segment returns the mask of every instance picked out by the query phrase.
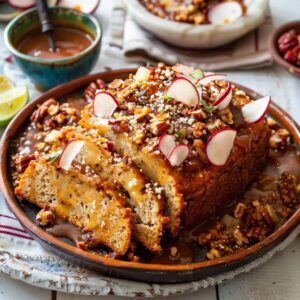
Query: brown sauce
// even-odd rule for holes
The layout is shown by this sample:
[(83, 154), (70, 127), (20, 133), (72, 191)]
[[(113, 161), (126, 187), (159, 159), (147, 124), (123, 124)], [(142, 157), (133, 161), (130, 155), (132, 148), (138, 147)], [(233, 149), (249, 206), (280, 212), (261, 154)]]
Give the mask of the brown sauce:
[(74, 225), (63, 220), (56, 220), (55, 224), (51, 227), (46, 229), (48, 230), (47, 231), (57, 237), (63, 237), (67, 238), (71, 241), (76, 245), (79, 242), (83, 240), (82, 237), (82, 233), (80, 229)]
[(49, 49), (48, 36), (40, 31), (36, 31), (32, 32), (18, 44), (17, 49), (21, 52), (28, 55), (45, 59), (58, 59), (73, 56), (81, 52), (90, 46), (93, 40), (91, 36), (84, 32), (74, 28), (63, 27), (59, 27), (55, 29), (53, 35), (58, 49), (54, 52)]

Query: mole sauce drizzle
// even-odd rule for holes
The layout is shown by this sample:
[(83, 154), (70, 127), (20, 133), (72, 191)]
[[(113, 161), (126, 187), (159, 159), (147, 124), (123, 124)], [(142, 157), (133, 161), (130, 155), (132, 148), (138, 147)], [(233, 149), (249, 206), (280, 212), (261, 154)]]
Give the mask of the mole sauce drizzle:
[[(300, 156), (295, 146), (290, 144), (284, 151), (270, 150), (266, 167), (264, 171), (261, 175), (259, 181), (253, 183), (241, 198), (235, 199), (222, 208), (216, 217), (210, 219), (203, 223), (191, 228), (181, 230), (179, 236), (175, 238), (166, 235), (163, 239), (162, 244), (163, 252), (159, 255), (153, 255), (139, 245), (137, 250), (142, 262), (164, 264), (184, 264), (205, 259), (205, 249), (197, 243), (199, 235), (211, 228), (226, 214), (233, 215), (233, 210), (237, 202), (240, 202), (249, 197), (266, 195), (272, 191), (275, 183), (275, 178), (286, 171), (300, 179)], [(81, 241), (86, 240), (87, 233), (63, 220), (56, 220), (53, 225), (46, 230), (55, 236), (67, 238), (76, 245)], [(42, 141), (38, 134), (39, 130), (30, 123), (21, 136), (15, 142), (15, 152), (21, 152), (25, 150), (31, 152), (36, 151), (36, 145)], [(79, 112), (87, 102), (76, 99), (67, 102)], [(104, 248), (92, 249), (93, 252), (98, 251), (99, 255), (107, 255), (114, 257), (115, 254)], [(248, 136), (242, 136), (236, 142), (248, 148), (249, 142)]]
[(40, 31), (41, 30), (31, 32), (17, 45), (17, 49), (21, 52), (28, 55), (45, 59), (59, 59), (68, 57), (73, 56), (81, 52), (92, 44), (93, 40), (91, 36), (84, 32), (74, 28), (63, 27), (59, 27), (54, 30), (53, 35), (58, 49), (54, 52), (49, 49), (48, 36)]

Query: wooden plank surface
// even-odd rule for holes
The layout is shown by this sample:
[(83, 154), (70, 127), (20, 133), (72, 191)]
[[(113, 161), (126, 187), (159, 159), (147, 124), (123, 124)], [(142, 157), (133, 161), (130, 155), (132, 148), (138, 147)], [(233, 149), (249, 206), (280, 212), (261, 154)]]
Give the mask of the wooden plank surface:
[(261, 266), (253, 270), (249, 273), (240, 275), (233, 280), (225, 283), (219, 286), (219, 300), (233, 300), (231, 299), (243, 300), (253, 299), (258, 300), (300, 300), (300, 239), (299, 238), (289, 247), (284, 251), (276, 255), (273, 259)]
[[(189, 295), (183, 296), (172, 296), (165, 298), (167, 297), (155, 297), (155, 300), (162, 300), (166, 299), (171, 300), (179, 300), (183, 299), (188, 300), (217, 300), (215, 287), (211, 287)], [(99, 300), (100, 297), (94, 296), (87, 296), (73, 295), (61, 293), (56, 294), (58, 295), (56, 300)], [(106, 297), (101, 297), (102, 299), (107, 298), (107, 300), (130, 300), (133, 298), (121, 297), (112, 296), (108, 296)]]
[(0, 274), (0, 300), (51, 300), (51, 291), (33, 287), (27, 284), (20, 281), (14, 280), (11, 279), (2, 274)]

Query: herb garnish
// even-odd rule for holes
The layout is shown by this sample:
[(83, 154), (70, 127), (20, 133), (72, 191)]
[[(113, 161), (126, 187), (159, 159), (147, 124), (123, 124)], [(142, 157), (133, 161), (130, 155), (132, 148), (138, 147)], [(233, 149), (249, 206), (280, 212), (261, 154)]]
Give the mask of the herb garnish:
[(61, 153), (62, 152), (52, 152), (50, 155), (52, 163), (53, 162), (55, 162), (60, 157)]
[(179, 142), (181, 143), (184, 139), (184, 134), (180, 131), (176, 133), (176, 135), (178, 139)]
[(165, 94), (165, 95), (162, 96), (162, 99), (169, 101), (173, 101), (171, 100), (175, 99), (171, 97)]
[(210, 113), (217, 109), (217, 106), (215, 106), (207, 104), (207, 102), (205, 100), (201, 99), (200, 102), (203, 106), (203, 108), (206, 112)]
[(161, 110), (160, 113), (161, 114), (162, 114), (167, 112), (171, 109), (167, 107), (167, 108)]
[(195, 70), (195, 72), (189, 75), (196, 79), (199, 79), (203, 77), (203, 72), (200, 70)]

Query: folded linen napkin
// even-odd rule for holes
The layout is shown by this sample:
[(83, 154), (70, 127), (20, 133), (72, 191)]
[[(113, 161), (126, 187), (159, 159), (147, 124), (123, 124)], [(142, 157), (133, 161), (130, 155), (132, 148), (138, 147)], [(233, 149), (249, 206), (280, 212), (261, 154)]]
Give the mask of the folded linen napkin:
[(157, 38), (151, 33), (145, 30), (135, 23), (126, 11), (126, 2), (119, 0), (115, 0), (113, 6), (109, 25), (108, 42), (111, 51), (117, 51), (117, 49), (125, 56), (128, 61), (150, 62), (163, 61), (169, 64), (174, 64), (178, 62), (207, 70), (219, 70), (246, 69), (257, 68), (271, 64), (272, 60), (267, 48), (268, 37), (272, 29), (272, 20), (270, 14), (262, 26), (235, 42), (217, 49), (209, 50), (195, 50), (181, 49), (166, 44)]

